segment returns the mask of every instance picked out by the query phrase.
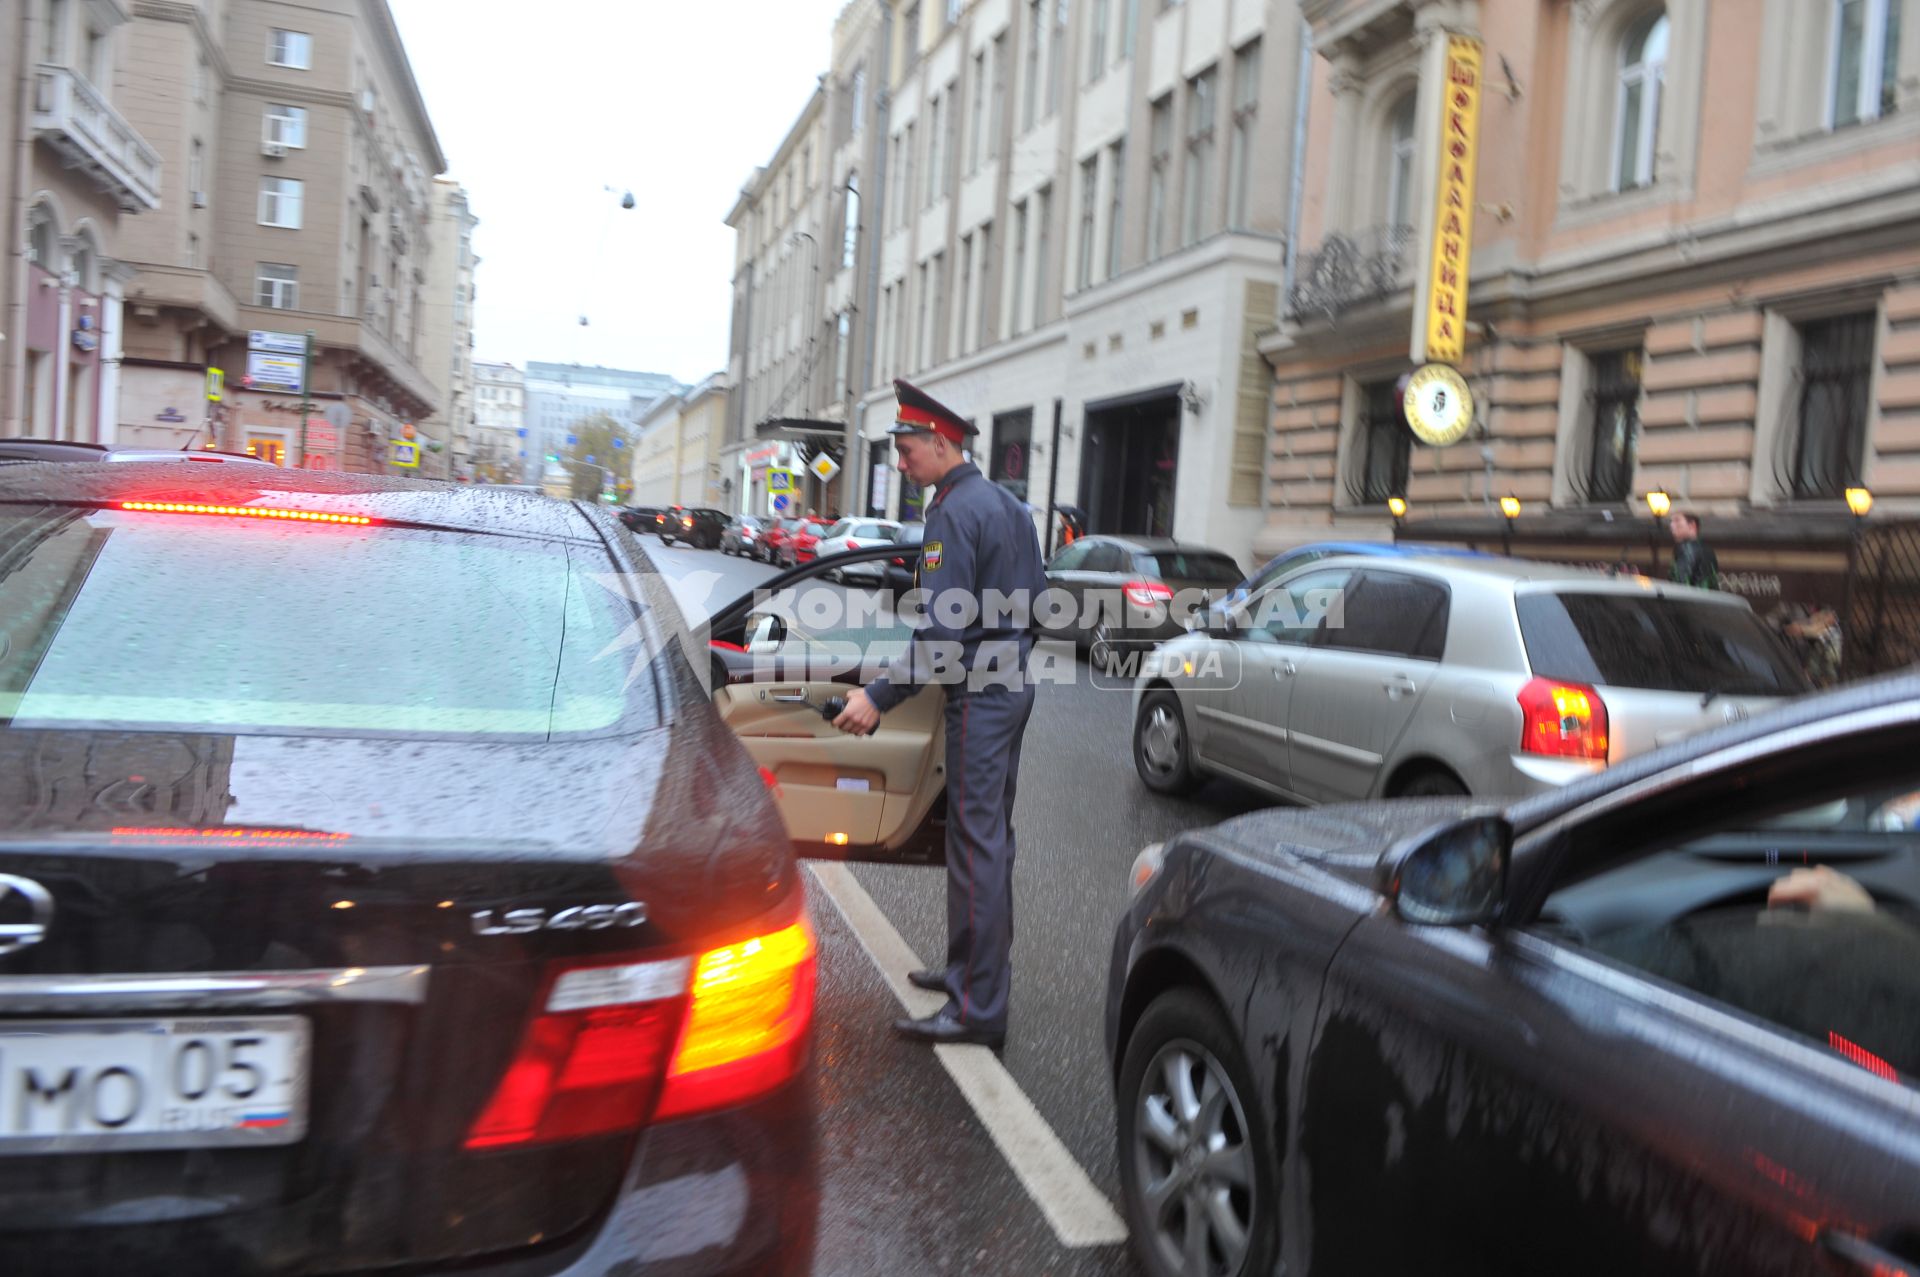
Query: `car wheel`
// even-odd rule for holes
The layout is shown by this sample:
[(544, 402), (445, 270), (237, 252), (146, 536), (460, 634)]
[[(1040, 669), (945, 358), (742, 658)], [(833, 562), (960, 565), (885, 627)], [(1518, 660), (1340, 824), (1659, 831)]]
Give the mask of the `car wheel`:
[(1119, 1156), (1123, 1203), (1134, 1253), (1145, 1271), (1155, 1277), (1238, 1277), (1271, 1271), (1278, 1240), (1277, 1185), (1270, 1131), (1242, 1053), (1223, 1015), (1207, 998), (1192, 989), (1177, 989), (1160, 996), (1145, 1011), (1126, 1048), (1118, 1091)]
[(1468, 796), (1470, 792), (1466, 785), (1450, 772), (1438, 767), (1431, 767), (1420, 770), (1404, 780), (1395, 788), (1393, 797), (1455, 797)]
[(674, 545), (674, 538), (662, 532), (660, 539), (664, 547)]
[(1179, 794), (1190, 790), (1196, 782), (1182, 710), (1176, 693), (1159, 689), (1142, 698), (1133, 733), (1133, 753), (1137, 771), (1143, 783), (1151, 790), (1165, 794)]
[(1087, 650), (1089, 663), (1094, 669), (1104, 672), (1111, 671), (1116, 661), (1117, 653), (1114, 647), (1111, 628), (1108, 623), (1103, 621), (1098, 624), (1091, 634)]

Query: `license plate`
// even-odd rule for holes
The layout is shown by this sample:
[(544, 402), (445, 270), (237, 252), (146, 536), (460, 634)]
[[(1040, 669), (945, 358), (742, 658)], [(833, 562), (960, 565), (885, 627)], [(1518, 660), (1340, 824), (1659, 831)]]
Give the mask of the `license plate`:
[(306, 1124), (309, 1024), (301, 1017), (0, 1022), (0, 1155), (151, 1149), (283, 1145), (302, 1139)]

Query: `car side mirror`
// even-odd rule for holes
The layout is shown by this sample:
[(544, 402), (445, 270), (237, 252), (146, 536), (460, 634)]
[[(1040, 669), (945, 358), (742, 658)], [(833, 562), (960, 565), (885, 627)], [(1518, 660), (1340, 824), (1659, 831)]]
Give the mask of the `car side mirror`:
[(1376, 887), (1405, 921), (1420, 925), (1452, 926), (1487, 925), (1497, 920), (1505, 900), (1513, 833), (1508, 821), (1498, 816), (1475, 816), (1426, 831), (1400, 842), (1383, 857), (1376, 872)]
[(777, 650), (787, 635), (787, 627), (781, 618), (772, 614), (762, 614), (754, 620), (747, 645), (748, 652), (755, 654)]

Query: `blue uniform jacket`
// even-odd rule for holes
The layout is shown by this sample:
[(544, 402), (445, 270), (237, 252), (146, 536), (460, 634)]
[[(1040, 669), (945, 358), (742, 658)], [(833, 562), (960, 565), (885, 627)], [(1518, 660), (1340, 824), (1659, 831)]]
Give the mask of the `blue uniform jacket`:
[(1029, 510), (1010, 493), (987, 480), (973, 463), (961, 463), (940, 483), (928, 509), (917, 578), (926, 605), (908, 649), (865, 689), (875, 705), (884, 712), (934, 681), (955, 687), (956, 671), (977, 672), (972, 684), (998, 684), (995, 674), (1024, 677), (1025, 659), (1032, 646), (1032, 613), (1047, 585), (1040, 548)]

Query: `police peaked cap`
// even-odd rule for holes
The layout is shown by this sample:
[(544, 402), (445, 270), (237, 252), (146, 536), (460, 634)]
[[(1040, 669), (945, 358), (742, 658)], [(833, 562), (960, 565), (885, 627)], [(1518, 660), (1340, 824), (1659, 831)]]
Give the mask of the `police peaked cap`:
[(889, 430), (889, 435), (924, 434), (937, 434), (964, 448), (978, 432), (977, 427), (960, 415), (904, 380), (896, 379), (894, 383), (897, 402), (896, 423)]

